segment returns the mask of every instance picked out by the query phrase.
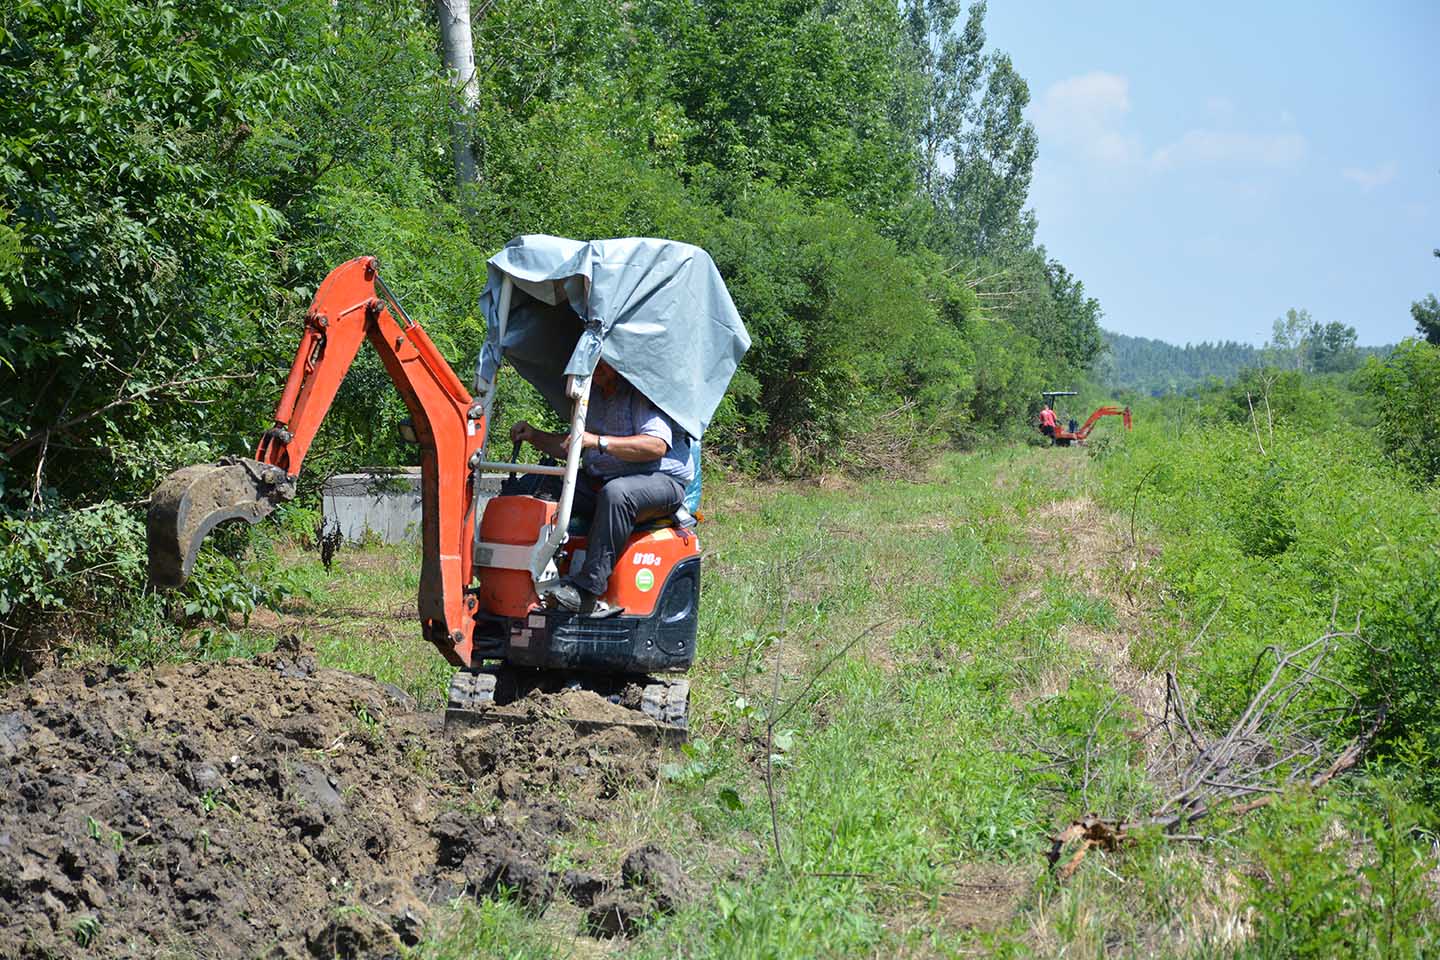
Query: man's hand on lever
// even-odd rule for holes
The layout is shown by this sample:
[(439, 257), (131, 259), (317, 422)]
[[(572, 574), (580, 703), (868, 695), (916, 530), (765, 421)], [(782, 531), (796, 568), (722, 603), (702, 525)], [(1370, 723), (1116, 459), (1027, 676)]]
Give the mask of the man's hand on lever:
[[(625, 437), (605, 437), (604, 451), (625, 462), (646, 462), (658, 459), (666, 453), (667, 445), (663, 439), (644, 434)], [(554, 433), (537, 429), (524, 419), (511, 426), (510, 435), (512, 442), (527, 442), (544, 453), (561, 460), (568, 456), (569, 435), (565, 433)], [(585, 431), (582, 435), (582, 450), (600, 449), (600, 435)]]
[(563, 461), (567, 458), (568, 453), (567, 449), (568, 433), (554, 433), (537, 429), (523, 419), (511, 426), (510, 436), (513, 443), (527, 442), (542, 452)]

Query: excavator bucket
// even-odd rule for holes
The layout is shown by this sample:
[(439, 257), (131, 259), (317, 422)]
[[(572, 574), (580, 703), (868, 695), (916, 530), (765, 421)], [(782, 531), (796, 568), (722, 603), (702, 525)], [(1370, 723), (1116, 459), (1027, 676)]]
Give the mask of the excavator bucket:
[(191, 572), (203, 538), (218, 524), (239, 518), (253, 524), (271, 513), (280, 502), (294, 498), (295, 482), (283, 469), (248, 458), (230, 457), (216, 463), (187, 466), (171, 474), (151, 495), (147, 521), (147, 541), (150, 584), (161, 589), (181, 587)]

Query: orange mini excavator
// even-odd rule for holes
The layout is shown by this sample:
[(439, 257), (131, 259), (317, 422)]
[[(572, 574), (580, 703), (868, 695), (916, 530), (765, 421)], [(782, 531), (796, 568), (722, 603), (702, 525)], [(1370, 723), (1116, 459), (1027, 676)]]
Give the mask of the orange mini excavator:
[[(1097, 421), (1106, 416), (1122, 416), (1124, 426), (1127, 431), (1132, 428), (1132, 418), (1130, 407), (1102, 406), (1094, 411), (1079, 428), (1073, 419), (1068, 422), (1068, 428), (1062, 425), (1057, 417), (1052, 439), (1053, 444), (1057, 446), (1068, 446), (1072, 444), (1084, 444)], [(1045, 405), (1054, 410), (1056, 398), (1076, 396), (1077, 391), (1045, 391), (1041, 393), (1045, 400)]]
[[(698, 504), (698, 447), (700, 438), (750, 341), (712, 259), (699, 248), (660, 239), (585, 241), (523, 235), (491, 259), (481, 305), (489, 324), (471, 395), (422, 329), (404, 310), (382, 280), (374, 257), (360, 257), (335, 268), (317, 289), (271, 428), (264, 432), (253, 457), (232, 457), (175, 471), (152, 495), (147, 524), (151, 581), (161, 587), (179, 586), (190, 573), (204, 536), (219, 523), (239, 519), (254, 523), (293, 496), (303, 460), (362, 342), (371, 342), (408, 408), (421, 463), (422, 563), (417, 609), (423, 635), (459, 670), (451, 684), (448, 720), (472, 715), (535, 690), (582, 686), (645, 713), (636, 723), (684, 731), (688, 701), (687, 671), (695, 657), (700, 586), (700, 550), (692, 516)], [(602, 358), (690, 435), (696, 474), (683, 509), (635, 530), (616, 561), (604, 600), (623, 609), (619, 616), (593, 619), (542, 604), (535, 585), (584, 560), (586, 519), (572, 516), (592, 372)], [(571, 426), (565, 463), (497, 461), (486, 455), (497, 374), (507, 360)], [(479, 480), (487, 472), (510, 472), (498, 496), (484, 501)], [(518, 474), (558, 478), (558, 494), (547, 496)]]

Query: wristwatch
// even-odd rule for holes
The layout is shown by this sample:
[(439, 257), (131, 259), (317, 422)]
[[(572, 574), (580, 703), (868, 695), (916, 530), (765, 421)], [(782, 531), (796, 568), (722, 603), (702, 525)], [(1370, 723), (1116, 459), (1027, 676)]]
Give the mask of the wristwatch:
[(608, 453), (608, 438), (602, 435), (597, 437), (597, 450), (603, 455)]

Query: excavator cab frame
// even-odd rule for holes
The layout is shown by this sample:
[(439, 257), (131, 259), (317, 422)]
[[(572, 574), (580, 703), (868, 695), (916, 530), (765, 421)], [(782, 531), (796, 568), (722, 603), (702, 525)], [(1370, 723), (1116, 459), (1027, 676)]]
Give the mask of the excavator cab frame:
[[(476, 471), (510, 473), (512, 480), (477, 516), (474, 547), (479, 584), (471, 665), (452, 682), (446, 719), (469, 721), (484, 715), (476, 706), (520, 697), (529, 689), (579, 685), (620, 702), (628, 694), (639, 699), (633, 705), (671, 731), (685, 729), (689, 682), (682, 678), (658, 679), (650, 674), (684, 672), (693, 662), (697, 637), (700, 570), (699, 542), (685, 512), (638, 526), (618, 555), (606, 599), (623, 612), (608, 619), (593, 619), (544, 605), (535, 593), (542, 580), (576, 568), (583, 560), (588, 540), (572, 526), (593, 374), (564, 376), (564, 395), (570, 402), (570, 427), (564, 462), (534, 464), (488, 459), (485, 444), (471, 462)], [(475, 393), (486, 422), (492, 422), (494, 400), (506, 358), (504, 348), (516, 288), (511, 277), (501, 276), (489, 340), (497, 347), (498, 362), (476, 365)], [(520, 473), (561, 479), (555, 499), (541, 492), (507, 492)], [(558, 344), (567, 355), (576, 344)]]

